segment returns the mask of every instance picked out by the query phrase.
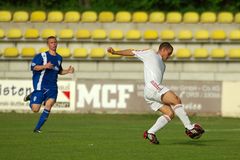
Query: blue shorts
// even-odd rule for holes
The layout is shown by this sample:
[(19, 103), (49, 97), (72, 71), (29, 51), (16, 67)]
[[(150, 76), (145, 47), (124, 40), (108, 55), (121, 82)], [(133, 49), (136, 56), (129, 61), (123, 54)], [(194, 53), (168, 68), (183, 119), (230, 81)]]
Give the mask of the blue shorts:
[(44, 89), (42, 90), (35, 90), (33, 91), (31, 96), (30, 99), (30, 106), (31, 108), (32, 104), (41, 104), (49, 99), (55, 99), (55, 101), (57, 100), (58, 90), (56, 89)]

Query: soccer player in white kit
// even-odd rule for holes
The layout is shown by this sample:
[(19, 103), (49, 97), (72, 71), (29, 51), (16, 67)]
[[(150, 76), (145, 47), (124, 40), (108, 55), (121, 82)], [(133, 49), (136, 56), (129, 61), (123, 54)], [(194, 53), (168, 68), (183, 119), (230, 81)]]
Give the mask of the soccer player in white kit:
[(198, 132), (194, 129), (195, 125), (200, 126), (196, 124), (192, 124), (189, 119), (185, 111), (180, 99), (174, 92), (170, 90), (166, 87), (162, 85), (162, 81), (165, 70), (165, 65), (164, 61), (166, 61), (171, 55), (173, 51), (173, 48), (171, 44), (167, 42), (161, 43), (157, 52), (151, 49), (141, 50), (137, 50), (129, 49), (116, 51), (112, 47), (108, 48), (108, 52), (112, 54), (127, 56), (134, 56), (141, 60), (144, 64), (144, 78), (145, 84), (144, 93), (144, 97), (146, 101), (150, 106), (152, 110), (162, 112), (162, 114), (157, 120), (153, 126), (148, 130), (144, 132), (144, 138), (149, 140), (152, 144), (160, 144), (156, 137), (155, 133), (166, 125), (170, 121), (174, 118), (174, 114), (178, 116), (186, 129), (186, 134), (193, 138), (198, 138), (204, 133), (203, 129)]

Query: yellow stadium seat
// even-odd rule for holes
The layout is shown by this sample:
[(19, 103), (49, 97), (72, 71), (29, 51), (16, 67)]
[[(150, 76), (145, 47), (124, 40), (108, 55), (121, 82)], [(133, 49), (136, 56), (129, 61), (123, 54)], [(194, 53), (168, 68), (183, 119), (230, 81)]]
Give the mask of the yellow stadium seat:
[(12, 39), (17, 39), (22, 37), (22, 33), (20, 29), (10, 29), (9, 31), (8, 29), (7, 36), (6, 34), (7, 38)]
[(114, 40), (119, 40), (123, 39), (123, 32), (120, 30), (111, 30), (109, 34), (109, 39)]
[(166, 30), (161, 31), (160, 34), (160, 38), (164, 40), (171, 40), (175, 39), (175, 34), (173, 30), (166, 29)]
[(240, 23), (240, 12), (239, 12), (235, 14), (234, 21), (236, 23)]
[(139, 23), (144, 23), (148, 21), (148, 14), (146, 12), (140, 11), (138, 12), (134, 12), (132, 16), (132, 22)]
[(76, 38), (79, 39), (87, 39), (91, 38), (91, 34), (89, 30), (85, 29), (81, 29), (77, 30), (76, 34)]
[(4, 10), (0, 10), (0, 22), (7, 22), (11, 21), (12, 17), (12, 15), (10, 11)]
[(156, 12), (158, 11), (150, 13), (149, 20), (149, 22), (154, 23), (163, 23), (165, 20), (165, 14), (162, 12)]
[(239, 59), (240, 57), (240, 48), (233, 48), (229, 50), (229, 52), (228, 57), (232, 59)]
[(4, 38), (5, 37), (5, 33), (3, 29), (0, 29), (0, 39)]
[(46, 19), (46, 12), (42, 11), (33, 11), (30, 16), (30, 21), (33, 22), (44, 22)]
[(75, 48), (73, 52), (73, 57), (76, 58), (86, 58), (88, 55), (87, 49), (85, 48)]
[(73, 38), (73, 31), (70, 29), (63, 29), (59, 31), (59, 33), (58, 37), (62, 39), (69, 39)]
[(224, 30), (215, 30), (213, 31), (212, 31), (211, 35), (211, 39), (216, 40), (225, 40), (226, 38), (226, 34)]
[(182, 19), (182, 14), (179, 12), (168, 12), (166, 18), (166, 22), (169, 23), (181, 23)]
[(158, 32), (155, 30), (147, 30), (145, 31), (143, 36), (145, 40), (154, 40), (158, 39)]
[(204, 48), (198, 48), (194, 50), (194, 52), (193, 57), (198, 59), (199, 57), (199, 59), (208, 58), (208, 50)]
[(131, 13), (127, 11), (119, 11), (118, 13), (117, 11), (116, 18), (116, 22), (130, 22), (132, 17), (131, 18)]
[(209, 38), (209, 34), (208, 30), (199, 30), (195, 32), (195, 39), (198, 40), (208, 40)]
[(15, 13), (14, 11), (13, 17), (13, 21), (16, 22), (27, 22), (29, 20), (29, 16), (28, 12), (24, 11), (16, 11)]
[(219, 23), (232, 23), (233, 21), (233, 14), (230, 12), (219, 12), (218, 14), (218, 18), (217, 19)]
[(21, 55), (23, 57), (34, 57), (36, 53), (36, 52), (35, 48), (31, 47), (27, 48), (22, 48)]
[(29, 39), (34, 39), (39, 38), (39, 31), (37, 29), (33, 28), (28, 28), (30, 29), (26, 29), (24, 36), (24, 38)]
[(192, 38), (192, 32), (189, 30), (181, 30), (178, 34), (178, 36), (177, 36), (179, 40), (191, 40)]
[(56, 31), (53, 29), (44, 29), (41, 34), (41, 37), (44, 38), (48, 38), (50, 36), (56, 36)]
[(93, 30), (91, 36), (92, 34), (92, 39), (106, 39), (107, 37), (105, 30), (101, 29), (95, 29), (97, 30)]
[(40, 53), (45, 52), (49, 50), (49, 48), (45, 47), (43, 47), (39, 49), (39, 51)]
[(61, 22), (63, 21), (63, 13), (60, 11), (51, 11), (48, 13), (47, 20), (47, 21), (52, 23)]
[(92, 48), (90, 54), (88, 55), (92, 58), (104, 58), (105, 54), (105, 50), (102, 48)]
[(186, 59), (191, 57), (191, 53), (189, 49), (185, 48), (181, 48), (177, 50), (176, 54), (176, 58)]
[(19, 55), (18, 49), (14, 47), (7, 47), (9, 48), (5, 48), (3, 54), (4, 57), (18, 57)]
[(229, 39), (232, 40), (240, 40), (240, 30), (233, 30), (230, 32)]
[(225, 58), (226, 57), (225, 50), (224, 50), (220, 48), (216, 48), (212, 50), (211, 49), (210, 57), (213, 58)]
[(71, 56), (70, 51), (70, 49), (68, 48), (58, 48), (57, 51), (58, 55), (59, 54), (64, 58), (69, 58)]
[(134, 30), (129, 30), (126, 34), (126, 39), (131, 40), (139, 40), (141, 38), (141, 34), (139, 30), (136, 30), (132, 29)]
[(200, 21), (202, 23), (215, 23), (217, 18), (216, 15), (216, 13), (212, 12), (204, 12), (201, 14)]
[(80, 13), (77, 11), (69, 11), (65, 13), (64, 18), (64, 22), (71, 23), (75, 23), (80, 21)]
[(84, 22), (96, 22), (97, 20), (97, 13), (93, 11), (86, 11), (82, 13), (82, 17), (81, 21)]
[(186, 23), (198, 23), (199, 21), (199, 14), (196, 12), (186, 12), (185, 14), (184, 12), (183, 18), (183, 22)]
[(109, 11), (103, 11), (99, 13), (99, 22), (113, 22), (114, 20), (114, 13)]

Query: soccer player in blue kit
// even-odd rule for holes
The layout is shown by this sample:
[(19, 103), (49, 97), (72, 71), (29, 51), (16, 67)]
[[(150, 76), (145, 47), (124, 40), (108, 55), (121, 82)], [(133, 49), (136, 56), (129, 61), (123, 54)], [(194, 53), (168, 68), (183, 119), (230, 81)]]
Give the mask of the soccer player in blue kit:
[(47, 38), (47, 44), (49, 49), (48, 51), (37, 54), (33, 59), (31, 65), (31, 69), (33, 73), (33, 76), (32, 76), (34, 91), (29, 95), (24, 98), (25, 101), (30, 100), (30, 107), (33, 112), (39, 112), (39, 111), (43, 102), (45, 105), (44, 109), (34, 130), (34, 133), (39, 133), (41, 132), (41, 128), (47, 119), (50, 113), (52, 107), (55, 103), (57, 99), (58, 92), (58, 88), (57, 84), (58, 74), (63, 75), (71, 73), (75, 72), (74, 71), (74, 67), (70, 66), (66, 69), (62, 69), (62, 57), (56, 52), (57, 46), (57, 42), (56, 37), (52, 36), (51, 36)]

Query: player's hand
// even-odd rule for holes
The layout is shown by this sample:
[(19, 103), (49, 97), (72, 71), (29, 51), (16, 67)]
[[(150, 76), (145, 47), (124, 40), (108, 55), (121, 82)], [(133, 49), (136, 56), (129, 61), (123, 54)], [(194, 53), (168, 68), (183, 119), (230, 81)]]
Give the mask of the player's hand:
[(48, 69), (52, 69), (53, 68), (53, 64), (50, 63), (52, 62), (49, 62), (43, 66), (45, 67), (43, 68)]
[(74, 67), (70, 66), (69, 67), (67, 70), (68, 73), (74, 73)]
[(115, 50), (111, 47), (110, 46), (107, 50), (109, 53), (114, 54)]

